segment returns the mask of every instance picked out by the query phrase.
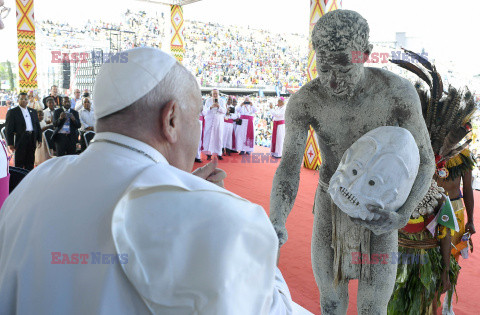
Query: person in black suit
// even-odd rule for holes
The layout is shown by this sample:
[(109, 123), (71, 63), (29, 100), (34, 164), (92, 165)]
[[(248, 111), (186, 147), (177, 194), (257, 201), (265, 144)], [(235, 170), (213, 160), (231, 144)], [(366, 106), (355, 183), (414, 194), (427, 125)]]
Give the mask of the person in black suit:
[(28, 170), (32, 170), (34, 166), (35, 152), (36, 146), (40, 146), (42, 142), (42, 135), (37, 112), (36, 110), (27, 107), (28, 102), (27, 93), (20, 93), (18, 98), (19, 106), (11, 109), (7, 112), (6, 121), (6, 139), (10, 150), (15, 153), (15, 167), (23, 168)]
[(55, 110), (53, 120), (53, 125), (55, 128), (52, 138), (55, 144), (57, 156), (72, 155), (76, 153), (76, 144), (78, 140), (78, 130), (81, 126), (81, 124), (78, 112), (70, 108), (71, 104), (69, 97), (64, 97), (63, 102), (63, 107)]

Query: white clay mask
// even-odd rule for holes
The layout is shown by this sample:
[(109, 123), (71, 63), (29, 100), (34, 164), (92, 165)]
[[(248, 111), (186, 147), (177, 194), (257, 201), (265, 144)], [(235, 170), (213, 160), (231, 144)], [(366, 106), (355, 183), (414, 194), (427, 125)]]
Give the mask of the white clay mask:
[(330, 182), (328, 191), (334, 203), (344, 212), (351, 217), (366, 220), (378, 219), (378, 215), (368, 210), (371, 206), (386, 211), (397, 211), (405, 202), (409, 195), (418, 172), (420, 161), (419, 151), (413, 136), (407, 129), (390, 126), (383, 126), (375, 129), (365, 134), (359, 139), (345, 152), (339, 165)]

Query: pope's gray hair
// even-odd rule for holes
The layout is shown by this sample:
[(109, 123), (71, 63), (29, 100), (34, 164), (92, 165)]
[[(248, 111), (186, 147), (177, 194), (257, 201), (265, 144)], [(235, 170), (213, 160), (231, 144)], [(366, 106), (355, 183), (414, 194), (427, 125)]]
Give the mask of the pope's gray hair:
[(123, 128), (134, 129), (138, 131), (148, 132), (148, 128), (155, 123), (152, 118), (156, 118), (159, 110), (169, 102), (175, 100), (182, 110), (188, 110), (188, 104), (192, 104), (192, 98), (195, 92), (199, 91), (198, 84), (193, 75), (184, 67), (178, 63), (176, 63), (161, 82), (143, 97), (124, 109), (102, 118), (97, 121), (96, 129), (101, 132), (110, 131), (116, 131), (119, 127)]

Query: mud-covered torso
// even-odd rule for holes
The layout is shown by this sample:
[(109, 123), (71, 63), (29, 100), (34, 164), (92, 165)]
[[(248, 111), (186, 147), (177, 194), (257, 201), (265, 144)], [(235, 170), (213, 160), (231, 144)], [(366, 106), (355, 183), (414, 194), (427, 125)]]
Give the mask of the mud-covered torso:
[(381, 126), (402, 126), (405, 120), (410, 118), (411, 110), (406, 108), (399, 88), (392, 88), (398, 80), (393, 74), (375, 69), (366, 68), (368, 84), (354, 96), (349, 99), (332, 97), (325, 92), (318, 82), (312, 82), (309, 91), (309, 108), (311, 119), (311, 123), (317, 134), (322, 158), (322, 165), (320, 171), (320, 180), (327, 182), (336, 170), (344, 152), (357, 140), (367, 132)]

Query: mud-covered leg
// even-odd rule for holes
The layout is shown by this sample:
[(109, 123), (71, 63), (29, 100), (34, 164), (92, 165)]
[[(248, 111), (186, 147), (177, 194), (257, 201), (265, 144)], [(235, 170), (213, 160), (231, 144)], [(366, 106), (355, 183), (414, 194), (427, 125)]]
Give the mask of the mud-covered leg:
[(359, 280), (357, 299), (357, 308), (358, 314), (372, 315), (383, 314), (387, 314), (387, 306), (393, 291), (396, 278), (397, 263), (392, 264), (391, 256), (393, 252), (398, 252), (398, 233), (395, 231), (376, 236), (372, 232), (371, 241), (371, 281)]
[(340, 282), (337, 287), (334, 287), (334, 278), (333, 269), (334, 255), (331, 247), (332, 235), (332, 220), (330, 207), (331, 203), (330, 196), (324, 192), (319, 188), (316, 195), (315, 206), (315, 214), (312, 238), (312, 265), (315, 278), (318, 287), (320, 291), (321, 314), (346, 314), (348, 306), (348, 281)]

